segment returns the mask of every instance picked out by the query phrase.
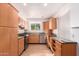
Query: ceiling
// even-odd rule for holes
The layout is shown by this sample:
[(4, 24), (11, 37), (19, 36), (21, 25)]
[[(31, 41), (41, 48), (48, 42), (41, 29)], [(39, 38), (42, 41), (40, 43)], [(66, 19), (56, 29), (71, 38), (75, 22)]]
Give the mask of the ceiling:
[(25, 7), (23, 3), (12, 3), (13, 7), (14, 5), (24, 17), (29, 19), (32, 18), (30, 19), (35, 18), (40, 18), (44, 19), (54, 15), (64, 4), (65, 3), (47, 3), (47, 6), (44, 6), (45, 3), (26, 3)]

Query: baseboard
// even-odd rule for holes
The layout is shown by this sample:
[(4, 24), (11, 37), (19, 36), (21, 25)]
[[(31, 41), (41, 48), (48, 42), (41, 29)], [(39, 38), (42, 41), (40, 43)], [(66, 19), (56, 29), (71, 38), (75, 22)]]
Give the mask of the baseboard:
[(25, 50), (25, 48), (20, 54), (19, 56), (23, 55), (22, 54)]
[(47, 44), (45, 43), (27, 43), (30, 44)]

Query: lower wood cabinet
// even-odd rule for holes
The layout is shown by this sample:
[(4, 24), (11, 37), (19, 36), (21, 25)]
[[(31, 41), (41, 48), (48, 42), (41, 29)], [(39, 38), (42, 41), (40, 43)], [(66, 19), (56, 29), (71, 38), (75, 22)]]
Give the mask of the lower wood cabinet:
[(18, 55), (18, 44), (17, 33), (17, 29), (15, 28), (1, 27), (0, 28), (0, 56), (13, 56)]
[(28, 44), (29, 43), (40, 43), (40, 37), (38, 33), (31, 33), (29, 36)]
[(47, 46), (51, 48), (50, 45), (50, 39), (48, 35), (46, 35), (47, 39)]
[(55, 42), (53, 45), (53, 49), (55, 49), (54, 52), (55, 55), (57, 56), (61, 56), (62, 54), (62, 50), (61, 52), (62, 48), (62, 46), (61, 48), (62, 44), (60, 42), (56, 41)]
[(10, 49), (9, 48), (10, 52), (10, 55), (15, 56), (19, 55), (18, 54), (18, 38), (17, 33), (18, 35), (17, 30), (17, 28), (9, 28), (9, 35), (10, 43), (9, 41), (10, 45), (9, 43)]
[(10, 43), (9, 34), (9, 29), (6, 27), (0, 27), (0, 56), (3, 56), (7, 55), (5, 56), (9, 55), (10, 45), (9, 47)]
[(76, 56), (77, 52), (77, 43), (75, 42), (73, 42), (69, 40), (68, 41), (60, 40), (53, 38), (51, 38), (52, 42), (52, 50), (55, 56)]
[(22, 38), (19, 38), (19, 52), (18, 50), (19, 54), (20, 56), (22, 52), (23, 52), (24, 48), (24, 37), (20, 37)]

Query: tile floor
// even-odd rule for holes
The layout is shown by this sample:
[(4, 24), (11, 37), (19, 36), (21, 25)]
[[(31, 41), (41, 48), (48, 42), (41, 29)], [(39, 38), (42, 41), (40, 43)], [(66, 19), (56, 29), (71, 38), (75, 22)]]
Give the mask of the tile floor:
[(50, 50), (46, 45), (42, 44), (29, 44), (28, 48), (23, 52), (21, 56), (53, 56), (52, 52)]

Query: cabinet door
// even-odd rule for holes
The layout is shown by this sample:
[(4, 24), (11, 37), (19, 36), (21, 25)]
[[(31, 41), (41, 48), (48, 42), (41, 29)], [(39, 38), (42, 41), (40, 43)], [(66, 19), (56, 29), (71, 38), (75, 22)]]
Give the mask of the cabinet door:
[(56, 57), (57, 56), (61, 56), (61, 43), (57, 41), (56, 42), (55, 44), (56, 46), (55, 50), (56, 48), (55, 52)]
[(29, 43), (40, 43), (39, 36), (39, 34), (30, 34), (29, 41)]
[(10, 43), (9, 34), (9, 31), (7, 27), (0, 27), (0, 55), (4, 56), (5, 54), (5, 56), (9, 55), (9, 53), (10, 47), (9, 49), (10, 45), (9, 47)]
[(50, 18), (49, 21), (49, 29), (53, 29), (52, 30), (57, 28), (57, 23), (56, 18)]
[(45, 21), (47, 22), (43, 22), (43, 29), (46, 33), (49, 29), (49, 21)]
[(45, 22), (43, 22), (43, 29), (45, 32)]
[(47, 46), (50, 47), (50, 45), (49, 36), (47, 35), (46, 34), (47, 38)]
[(51, 20), (52, 23), (51, 24), (52, 30), (57, 28), (57, 23), (56, 18), (52, 18), (52, 22)]
[(9, 12), (8, 14), (9, 6), (8, 8), (9, 5), (8, 4), (0, 3), (0, 26), (8, 26), (8, 18)]
[(47, 21), (45, 25), (46, 33), (49, 29), (49, 21)]
[(19, 40), (19, 55), (23, 52), (24, 48), (24, 37), (20, 39)]
[(8, 17), (8, 26), (11, 27), (18, 27), (19, 18), (18, 13), (14, 8), (9, 5), (9, 12), (7, 13), (10, 13)]
[(18, 43), (17, 32), (17, 28), (11, 28), (9, 29), (10, 33), (9, 36), (10, 34), (10, 55), (14, 56), (15, 54), (15, 56), (18, 55)]

